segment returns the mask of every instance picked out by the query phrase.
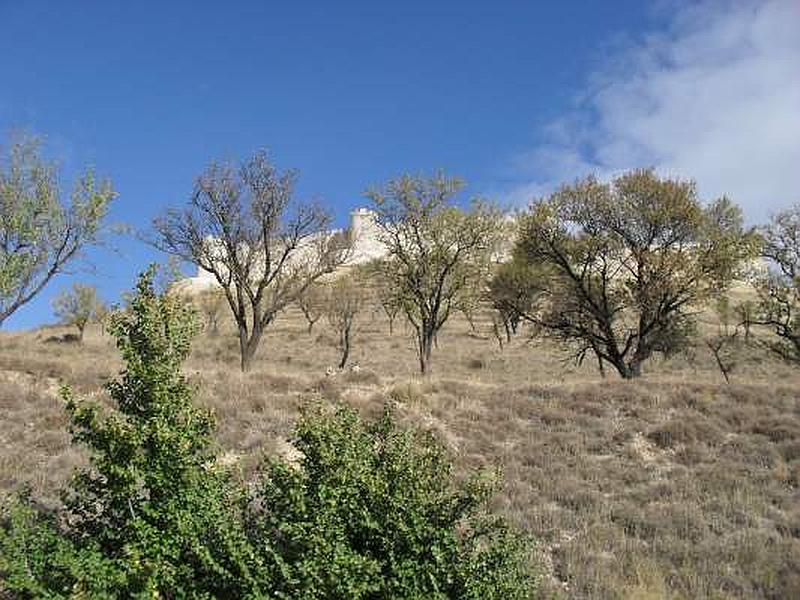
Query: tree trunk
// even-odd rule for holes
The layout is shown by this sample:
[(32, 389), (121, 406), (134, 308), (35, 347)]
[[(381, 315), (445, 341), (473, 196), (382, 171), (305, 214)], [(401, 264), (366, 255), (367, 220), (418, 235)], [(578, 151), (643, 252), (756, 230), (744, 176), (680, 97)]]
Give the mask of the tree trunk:
[(474, 319), (471, 314), (465, 312), (464, 314), (466, 319), (467, 320), (470, 327), (471, 332), (476, 332), (477, 330), (474, 320)]
[(421, 374), (425, 376), (429, 375), (431, 370), (431, 358), (433, 346), (435, 339), (435, 334), (432, 329), (423, 326), (419, 334), (419, 349), (418, 347)]
[(389, 329), (389, 335), (391, 336), (393, 335), (393, 331), (394, 317), (390, 316), (388, 317)]
[(503, 336), (500, 331), (498, 324), (496, 320), (494, 320), (493, 325), (493, 332), (495, 337), (498, 342), (501, 352), (504, 348), (504, 340)]
[(627, 379), (633, 379), (641, 376), (641, 361), (637, 360), (633, 360), (629, 363), (626, 363), (622, 360), (620, 365), (615, 365), (622, 378)]
[(339, 365), (340, 370), (344, 369), (348, 360), (350, 351), (350, 327), (347, 325), (342, 333), (341, 343), (342, 349), (342, 356)]
[(242, 372), (248, 372), (252, 366), (253, 361), (259, 344), (261, 335), (263, 330), (259, 324), (255, 324), (252, 333), (248, 336), (247, 327), (239, 324), (239, 337), (241, 357), (241, 368)]
[(631, 378), (637, 378), (641, 376), (641, 371), (642, 361), (634, 360), (630, 366)]
[(610, 361), (617, 371), (621, 378), (626, 379), (632, 379), (638, 377), (641, 373), (641, 364), (634, 361), (626, 362), (623, 358), (619, 357), (614, 360)]

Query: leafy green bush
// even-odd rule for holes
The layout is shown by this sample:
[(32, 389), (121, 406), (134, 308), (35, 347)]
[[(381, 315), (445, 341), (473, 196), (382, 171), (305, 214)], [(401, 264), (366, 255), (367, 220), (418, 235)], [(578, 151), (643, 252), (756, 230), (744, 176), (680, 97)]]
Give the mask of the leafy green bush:
[(486, 508), (494, 487), (491, 479), (476, 477), (459, 486), (453, 482), (451, 463), (443, 449), (430, 434), (403, 430), (388, 411), (375, 422), (363, 422), (352, 408), (341, 406), (332, 408), (319, 404), (306, 411), (297, 426), (295, 445), (302, 455), (295, 464), (273, 459), (263, 476), (257, 498), (260, 507), (253, 528), (274, 565), (270, 577), (275, 595), (284, 598), (531, 598), (535, 582), (524, 540), (510, 532), (501, 520), (491, 516)]
[(64, 508), (55, 512), (40, 507), (23, 495), (14, 506), (4, 509), (0, 526), (0, 596), (63, 598), (167, 597), (172, 598), (528, 598), (534, 584), (525, 544), (485, 509), (492, 490), (490, 482), (478, 478), (460, 486), (453, 483), (448, 457), (430, 436), (398, 429), (389, 413), (375, 423), (363, 423), (352, 409), (312, 409), (303, 416), (296, 431), (300, 462), (269, 461), (255, 493), (248, 494), (217, 461), (213, 451), (214, 417), (193, 404), (194, 389), (179, 372), (196, 329), (190, 306), (153, 290), (153, 268), (142, 275), (128, 310), (114, 314), (110, 328), (127, 366), (119, 379), (106, 386), (115, 408), (77, 400), (67, 387), (62, 392), (69, 415), (72, 438), (89, 449), (91, 467), (79, 473), (64, 493)]
[(185, 304), (153, 291), (154, 268), (141, 277), (128, 311), (115, 313), (110, 329), (127, 364), (121, 378), (107, 386), (117, 410), (105, 411), (96, 403), (78, 401), (67, 387), (61, 390), (70, 416), (72, 437), (90, 450), (91, 468), (78, 474), (65, 494), (66, 509), (60, 519), (23, 505), (14, 508), (0, 535), (0, 573), (7, 589), (31, 596), (68, 595), (83, 591), (90, 596), (127, 596), (163, 594), (182, 590), (180, 595), (197, 596), (240, 595), (256, 585), (251, 569), (258, 566), (245, 537), (240, 518), (245, 498), (216, 465), (210, 448), (214, 424), (212, 415), (192, 405), (193, 390), (179, 371), (196, 328), (192, 312)]

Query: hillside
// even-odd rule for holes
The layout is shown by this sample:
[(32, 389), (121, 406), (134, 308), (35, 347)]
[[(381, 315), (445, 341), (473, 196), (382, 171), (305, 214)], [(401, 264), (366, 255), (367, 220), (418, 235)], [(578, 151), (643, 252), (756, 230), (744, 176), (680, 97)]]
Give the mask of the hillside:
[[(474, 333), (466, 322), (456, 319), (445, 328), (434, 356), (434, 375), (420, 381), (412, 341), (400, 324), (392, 337), (380, 315), (364, 318), (352, 355), (359, 369), (331, 375), (325, 373), (338, 359), (333, 336), (321, 320), (310, 336), (300, 314), (285, 314), (267, 333), (252, 373), (240, 374), (237, 341), (229, 324), (219, 336), (200, 334), (186, 369), (200, 386), (201, 401), (217, 411), (218, 439), (227, 460), (240, 466), (246, 478), (265, 452), (292, 452), (288, 436), (299, 407), (312, 396), (345, 401), (365, 412), (377, 412), (387, 401), (395, 404), (405, 421), (434, 430), (464, 468), (500, 466), (506, 483), (497, 501), (501, 510), (536, 538), (546, 574), (545, 594), (585, 598), (707, 597), (768, 598), (800, 597), (800, 373), (751, 349), (739, 362), (726, 386), (707, 349), (699, 346), (690, 354), (649, 363), (642, 379), (624, 382), (612, 374), (602, 380), (590, 360), (581, 367), (563, 363), (557, 348), (519, 336), (501, 352), (483, 319)], [(66, 382), (84, 394), (102, 394), (102, 386), (121, 366), (109, 337), (92, 328), (82, 346), (47, 340), (67, 330), (48, 328), (27, 333), (0, 333), (0, 498), (27, 485), (42, 501), (56, 502), (53, 492), (83, 459), (80, 448), (70, 447), (57, 386)]]

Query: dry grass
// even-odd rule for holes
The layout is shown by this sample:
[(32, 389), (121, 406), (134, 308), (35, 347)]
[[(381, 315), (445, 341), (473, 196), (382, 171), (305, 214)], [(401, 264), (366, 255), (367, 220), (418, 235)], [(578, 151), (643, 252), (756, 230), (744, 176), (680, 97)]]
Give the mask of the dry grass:
[[(564, 365), (557, 349), (518, 338), (501, 353), (491, 338), (488, 323), (481, 322), (477, 334), (457, 320), (440, 337), (431, 379), (418, 380), (413, 345), (400, 326), (392, 338), (379, 316), (363, 324), (353, 352), (360, 371), (327, 377), (325, 368), (336, 363), (335, 340), (320, 322), (310, 337), (299, 314), (288, 314), (273, 327), (263, 343), (256, 368), (246, 376), (238, 373), (237, 344), (230, 329), (218, 337), (200, 336), (186, 370), (200, 385), (200, 401), (215, 410), (219, 422), (218, 439), (227, 461), (239, 463), (246, 477), (265, 452), (290, 453), (287, 439), (299, 407), (311, 395), (347, 401), (367, 413), (377, 412), (386, 401), (395, 404), (406, 421), (434, 430), (464, 468), (500, 465), (506, 481), (497, 507), (539, 540), (542, 559), (549, 572), (546, 595), (588, 598), (800, 598), (800, 373), (754, 352), (741, 360), (730, 385), (724, 385), (710, 355), (699, 346), (694, 355), (651, 363), (643, 379), (632, 382), (600, 378), (592, 365)], [(37, 495), (53, 500), (53, 492), (84, 459), (79, 449), (70, 446), (57, 387), (63, 381), (87, 394), (101, 394), (102, 385), (120, 368), (111, 340), (92, 330), (83, 345), (44, 342), (58, 329), (38, 332), (0, 335), (0, 495), (29, 484)]]

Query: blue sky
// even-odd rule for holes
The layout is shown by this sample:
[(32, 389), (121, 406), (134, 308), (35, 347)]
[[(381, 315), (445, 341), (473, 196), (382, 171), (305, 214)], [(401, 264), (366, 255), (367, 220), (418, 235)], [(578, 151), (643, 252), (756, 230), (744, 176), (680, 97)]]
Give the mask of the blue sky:
[[(14, 127), (45, 134), (48, 154), (62, 162), (65, 180), (89, 163), (112, 179), (119, 194), (110, 219), (144, 230), (164, 206), (185, 203), (195, 177), (212, 158), (238, 158), (267, 147), (278, 165), (300, 169), (298, 198), (323, 200), (343, 225), (351, 208), (363, 204), (363, 189), (402, 172), (428, 172), (440, 168), (467, 179), (470, 192), (520, 206), (531, 196), (592, 171), (603, 176), (632, 166), (651, 165), (697, 179), (702, 192), (731, 194), (756, 216), (765, 207), (799, 200), (797, 176), (785, 171), (798, 152), (799, 128), (790, 109), (798, 94), (796, 27), (800, 14), (792, 0), (753, 2), (483, 2), (47, 2), (0, 2), (0, 143)], [(18, 311), (4, 326), (10, 330), (51, 321), (50, 299), (74, 279), (96, 284), (105, 298), (113, 302), (150, 260), (165, 258), (131, 238), (115, 238), (116, 252), (93, 250), (86, 256), (93, 268), (77, 265), (75, 274), (56, 278), (37, 299)], [(758, 170), (742, 182), (740, 162)], [(769, 189), (769, 201), (758, 197), (766, 184)]]

